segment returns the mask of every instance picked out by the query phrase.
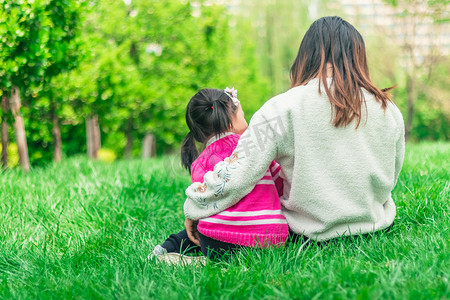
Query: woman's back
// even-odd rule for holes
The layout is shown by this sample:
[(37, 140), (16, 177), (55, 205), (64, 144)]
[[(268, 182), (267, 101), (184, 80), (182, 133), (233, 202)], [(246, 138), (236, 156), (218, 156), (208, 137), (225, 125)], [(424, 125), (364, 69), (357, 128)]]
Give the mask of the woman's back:
[(318, 94), (318, 79), (313, 79), (307, 85), (294, 88), (268, 101), (260, 111), (264, 114), (281, 116), (285, 137), (279, 140), (281, 144), (277, 149), (276, 161), (281, 165), (285, 182), (284, 195), (282, 199), (283, 211), (291, 228), (295, 231), (317, 240), (323, 240), (340, 235), (345, 235), (371, 231), (387, 227), (392, 223), (395, 216), (395, 206), (391, 197), (391, 192), (395, 185), (400, 170), (404, 152), (403, 119), (397, 107), (390, 102), (385, 112), (371, 94), (364, 92), (367, 111), (363, 105), (361, 122), (357, 130), (353, 123), (345, 127), (334, 127), (331, 121), (332, 117), (331, 105), (326, 93)]

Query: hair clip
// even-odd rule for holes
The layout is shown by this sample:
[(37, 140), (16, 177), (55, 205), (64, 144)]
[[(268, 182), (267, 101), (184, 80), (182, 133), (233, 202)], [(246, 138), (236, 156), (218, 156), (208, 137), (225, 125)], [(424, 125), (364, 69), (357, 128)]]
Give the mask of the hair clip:
[(240, 102), (237, 97), (237, 91), (234, 87), (232, 88), (227, 87), (224, 89), (224, 93), (227, 95), (228, 95), (235, 105), (237, 107)]

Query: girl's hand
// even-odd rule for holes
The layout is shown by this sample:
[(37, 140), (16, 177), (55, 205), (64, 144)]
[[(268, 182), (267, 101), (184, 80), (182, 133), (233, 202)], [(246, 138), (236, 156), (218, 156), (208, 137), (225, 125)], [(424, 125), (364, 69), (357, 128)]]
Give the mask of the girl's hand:
[(193, 220), (186, 218), (185, 221), (185, 226), (187, 233), (189, 239), (198, 246), (200, 247), (200, 240), (197, 228), (198, 221)]

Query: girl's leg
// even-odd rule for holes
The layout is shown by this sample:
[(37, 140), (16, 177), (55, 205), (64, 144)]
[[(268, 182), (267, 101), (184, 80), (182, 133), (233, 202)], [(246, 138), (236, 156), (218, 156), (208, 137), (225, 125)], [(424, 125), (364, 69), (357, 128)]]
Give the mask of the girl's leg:
[(203, 234), (199, 233), (201, 245), (201, 250), (204, 255), (208, 257), (212, 260), (217, 260), (221, 258), (226, 254), (234, 253), (240, 250), (243, 246), (238, 245), (219, 241), (203, 235)]
[(184, 254), (193, 252), (200, 251), (200, 247), (199, 247), (189, 240), (186, 230), (183, 230), (176, 234), (171, 234), (164, 242), (161, 246), (165, 249), (166, 249), (168, 253), (179, 253)]

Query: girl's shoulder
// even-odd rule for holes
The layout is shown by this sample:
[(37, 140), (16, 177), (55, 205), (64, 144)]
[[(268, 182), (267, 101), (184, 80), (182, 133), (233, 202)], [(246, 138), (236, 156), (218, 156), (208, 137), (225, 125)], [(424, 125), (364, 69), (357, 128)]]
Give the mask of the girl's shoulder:
[[(208, 146), (202, 151), (198, 157), (193, 163), (191, 167), (191, 172), (194, 176), (194, 173), (205, 173), (208, 171), (212, 171), (217, 163), (224, 160), (225, 158), (230, 156), (236, 147), (239, 140), (240, 136), (239, 134), (232, 134), (219, 139)], [(203, 175), (200, 176), (203, 177)]]
[(233, 151), (237, 144), (241, 135), (239, 134), (231, 134), (219, 139), (206, 148), (210, 148), (210, 151), (219, 152), (230, 152), (230, 156), (232, 151)]

